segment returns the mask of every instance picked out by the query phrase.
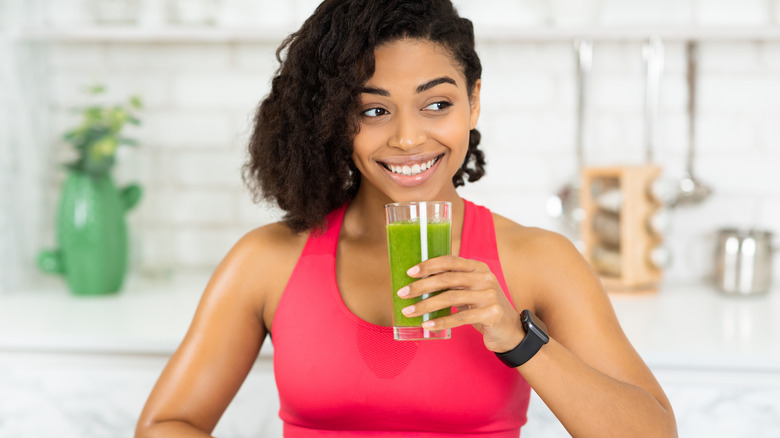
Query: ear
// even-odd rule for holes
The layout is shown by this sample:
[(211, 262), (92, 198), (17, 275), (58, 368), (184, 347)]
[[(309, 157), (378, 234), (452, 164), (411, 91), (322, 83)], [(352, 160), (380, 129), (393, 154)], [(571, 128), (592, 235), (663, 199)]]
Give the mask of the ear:
[(475, 129), (480, 113), (480, 101), (481, 83), (481, 79), (477, 79), (474, 85), (470, 98), (470, 115), (469, 119), (470, 125), (470, 130)]

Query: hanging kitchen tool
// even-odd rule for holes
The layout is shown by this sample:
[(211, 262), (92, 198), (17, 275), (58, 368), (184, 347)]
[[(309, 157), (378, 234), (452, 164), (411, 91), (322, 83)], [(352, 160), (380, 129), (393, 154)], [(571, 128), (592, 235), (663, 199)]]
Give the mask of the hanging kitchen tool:
[(688, 149), (686, 169), (683, 177), (679, 182), (676, 198), (672, 205), (676, 206), (691, 205), (700, 203), (710, 196), (711, 192), (711, 188), (696, 178), (694, 171), (695, 149), (696, 107), (697, 64), (698, 52), (698, 48), (695, 42), (689, 41), (686, 45), (687, 71), (687, 82), (689, 93), (688, 107), (689, 129)]
[(564, 230), (576, 243), (579, 239), (580, 224), (584, 217), (584, 211), (579, 204), (581, 179), (580, 174), (584, 159), (584, 142), (585, 114), (588, 95), (589, 75), (592, 63), (592, 41), (585, 39), (578, 39), (573, 43), (577, 62), (577, 105), (575, 141), (576, 149), (575, 153), (576, 163), (575, 175), (551, 197), (548, 203), (548, 213), (560, 222)]
[[(654, 152), (656, 139), (658, 112), (660, 93), (660, 84), (664, 67), (664, 45), (659, 36), (652, 36), (642, 47), (642, 54), (644, 62), (646, 75), (645, 80), (644, 134), (644, 142), (645, 164), (651, 164), (654, 159)], [(669, 206), (677, 200), (678, 181), (663, 177), (659, 177), (648, 186), (648, 195), (664, 206)]]
[(644, 132), (645, 164), (651, 164), (654, 159), (654, 151), (656, 138), (657, 122), (661, 79), (664, 67), (664, 45), (660, 37), (656, 36), (652, 36), (645, 44), (642, 49), (642, 53), (645, 65), (646, 78), (645, 97)]

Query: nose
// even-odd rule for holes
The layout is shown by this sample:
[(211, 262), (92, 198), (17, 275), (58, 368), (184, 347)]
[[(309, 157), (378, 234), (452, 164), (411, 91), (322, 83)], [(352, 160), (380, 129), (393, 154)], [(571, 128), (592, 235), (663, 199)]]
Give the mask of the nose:
[(405, 150), (410, 150), (426, 142), (427, 138), (424, 128), (415, 114), (397, 114), (394, 130), (388, 140), (389, 147), (399, 148)]

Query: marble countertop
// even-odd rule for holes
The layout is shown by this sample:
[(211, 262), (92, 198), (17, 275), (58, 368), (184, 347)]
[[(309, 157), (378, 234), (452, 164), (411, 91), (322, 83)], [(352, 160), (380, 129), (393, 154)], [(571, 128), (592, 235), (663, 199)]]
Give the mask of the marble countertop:
[[(205, 275), (178, 276), (170, 281), (129, 279), (123, 291), (116, 295), (96, 297), (78, 297), (67, 292), (60, 281), (52, 281), (38, 286), (0, 295), (0, 351), (125, 354), (138, 355), (169, 355), (175, 350), (185, 333), (208, 279)], [(700, 284), (682, 285), (664, 284), (658, 293), (638, 295), (612, 294), (611, 299), (624, 330), (634, 346), (652, 368), (732, 370), (780, 372), (780, 290), (776, 287), (767, 294), (748, 297), (732, 297), (719, 293), (710, 286)], [(260, 356), (270, 357), (273, 351), (267, 341)]]
[(688, 285), (667, 285), (662, 286), (660, 292), (650, 295), (611, 294), (611, 299), (623, 329), (634, 346), (651, 368), (682, 368), (718, 370), (761, 371), (780, 373), (780, 288), (776, 287), (763, 295), (745, 296), (732, 296), (718, 292), (714, 287), (702, 284)]

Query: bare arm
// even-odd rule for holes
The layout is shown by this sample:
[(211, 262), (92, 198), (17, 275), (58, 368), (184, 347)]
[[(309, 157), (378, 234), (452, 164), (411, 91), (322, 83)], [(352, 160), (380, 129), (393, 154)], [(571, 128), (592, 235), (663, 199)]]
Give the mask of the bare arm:
[(136, 437), (196, 437), (209, 435), (248, 374), (259, 352), (267, 332), (265, 306), (267, 298), (281, 291), (294, 265), (295, 256), (278, 240), (279, 225), (253, 231), (239, 241), (218, 266), (207, 286), (185, 338), (166, 366), (156, 384), (142, 412), (136, 427)]
[(482, 333), (486, 348), (495, 352), (505, 352), (515, 347), (526, 336), (516, 313), (525, 308), (531, 308), (547, 325), (551, 339), (529, 362), (517, 368), (570, 433), (577, 437), (639, 436), (644, 437), (676, 437), (676, 424), (671, 407), (661, 387), (624, 335), (607, 296), (598, 279), (576, 249), (564, 237), (544, 231), (524, 228), (503, 219), (496, 222), (502, 266), (516, 310), (512, 308), (493, 274), (483, 263), (452, 256), (439, 257), (419, 264), (420, 271), (413, 275), (422, 279), (409, 286), (409, 296), (417, 296), (437, 290), (447, 291), (418, 303), (409, 315), (414, 316), (450, 306), (458, 308), (460, 312), (434, 320), (431, 329), (437, 330), (470, 324)]
[[(615, 436), (672, 437), (677, 435), (674, 415), (670, 404), (661, 387), (623, 333), (609, 300), (598, 279), (576, 249), (564, 237), (535, 230), (521, 262), (532, 271), (523, 272), (519, 277), (513, 272), (513, 300), (520, 300), (523, 293), (532, 292), (537, 314), (547, 325), (551, 339), (533, 359), (517, 368), (571, 434), (578, 437), (596, 436), (601, 437)], [(517, 284), (521, 278), (526, 280), (524, 284)]]

